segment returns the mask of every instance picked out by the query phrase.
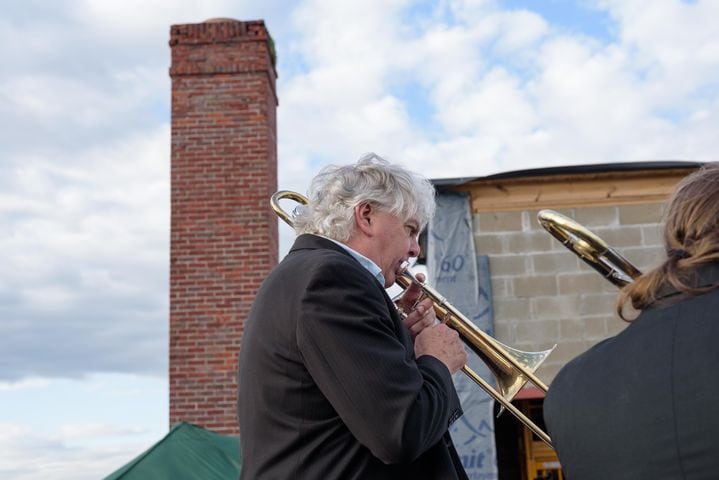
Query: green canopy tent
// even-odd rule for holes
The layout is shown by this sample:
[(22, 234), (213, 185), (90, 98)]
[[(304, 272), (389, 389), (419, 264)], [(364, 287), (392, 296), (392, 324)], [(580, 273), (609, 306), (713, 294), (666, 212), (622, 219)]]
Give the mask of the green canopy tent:
[(104, 480), (129, 480), (140, 479), (145, 480), (164, 479), (181, 480), (185, 479), (222, 480), (235, 480), (239, 478), (241, 463), (238, 437), (221, 435), (192, 424), (183, 422), (176, 424), (165, 437), (140, 455), (108, 476)]

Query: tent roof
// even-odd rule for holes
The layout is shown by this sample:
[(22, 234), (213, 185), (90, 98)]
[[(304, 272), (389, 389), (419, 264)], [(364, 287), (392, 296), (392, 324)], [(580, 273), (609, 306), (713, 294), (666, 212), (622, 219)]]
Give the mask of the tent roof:
[(239, 478), (241, 463), (238, 437), (221, 435), (192, 424), (183, 422), (176, 424), (165, 437), (134, 459), (108, 476), (103, 480), (164, 479), (171, 478), (175, 480), (203, 478), (207, 480)]

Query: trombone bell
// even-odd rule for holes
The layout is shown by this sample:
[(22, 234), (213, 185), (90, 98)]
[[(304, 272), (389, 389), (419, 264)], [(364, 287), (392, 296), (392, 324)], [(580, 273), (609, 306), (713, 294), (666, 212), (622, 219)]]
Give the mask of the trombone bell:
[(433, 308), (438, 319), (458, 332), (467, 346), (484, 361), (492, 372), (503, 395), (510, 402), (514, 397), (529, 380), (539, 388), (546, 392), (548, 387), (533, 374), (555, 347), (544, 351), (534, 352), (529, 352), (518, 350), (503, 344), (480, 329), (433, 288), (419, 281), (405, 264), (402, 268), (397, 278), (396, 283), (405, 290), (413, 283), (419, 285), (425, 298), (430, 297), (433, 302)]
[(541, 210), (536, 217), (544, 229), (577, 255), (586, 263), (615, 285), (621, 287), (631, 282), (641, 274), (640, 270), (624, 257), (591, 231), (572, 219), (552, 210)]
[(451, 328), (457, 331), (465, 344), (482, 359), (492, 373), (497, 383), (497, 390), (493, 387), (469, 367), (465, 365), (461, 370), (481, 387), (502, 406), (500, 412), (506, 408), (548, 445), (552, 447), (550, 437), (512, 404), (512, 400), (525, 384), (530, 382), (546, 393), (548, 388), (534, 373), (556, 346), (544, 351), (534, 352), (525, 352), (503, 344), (480, 329), (433, 288), (418, 280), (405, 262), (398, 273), (396, 283), (405, 290), (412, 284), (418, 285), (422, 291), (422, 297), (431, 299), (436, 317)]

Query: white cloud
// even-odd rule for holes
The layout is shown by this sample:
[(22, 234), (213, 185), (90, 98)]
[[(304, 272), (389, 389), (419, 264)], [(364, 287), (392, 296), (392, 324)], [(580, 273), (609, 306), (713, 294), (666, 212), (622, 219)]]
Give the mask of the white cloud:
[(60, 426), (59, 431), (61, 437), (63, 441), (76, 440), (91, 440), (100, 437), (134, 435), (147, 433), (147, 429), (140, 427), (120, 427), (113, 425), (102, 423), (82, 423), (78, 424), (65, 424)]
[(537, 115), (528, 97), (519, 84), (519, 79), (499, 67), (485, 74), (477, 83), (472, 91), (461, 97), (454, 98), (445, 107), (439, 116), (450, 135), (477, 135), (494, 137), (501, 141), (505, 141), (532, 131), (537, 125)]
[[(542, 166), (658, 159), (711, 159), (716, 141), (708, 133), (717, 120), (712, 106), (716, 103), (714, 57), (719, 48), (719, 39), (710, 24), (708, 3), (660, 2), (655, 13), (638, 15), (639, 2), (602, 2), (597, 8), (607, 8), (618, 21), (617, 43), (606, 43), (565, 28), (554, 28), (539, 14), (526, 9), (502, 10), (496, 2), (445, 2), (417, 16), (412, 3), (393, 2), (378, 20), (375, 9), (358, 7), (361, 2), (337, 3), (311, 2), (298, 9), (294, 23), (301, 35), (290, 51), (303, 58), (304, 71), (280, 81), (280, 178), (303, 188), (322, 163), (350, 161), (370, 149), (437, 176), (475, 176), (498, 171)], [(679, 19), (679, 46), (665, 28), (666, 12)], [(412, 117), (410, 101), (425, 101), (424, 118)], [(672, 48), (685, 52), (684, 63), (663, 58)], [(655, 45), (672, 41), (671, 49), (657, 49)], [(424, 90), (410, 95), (406, 92), (420, 87)], [(653, 19), (652, 26), (635, 24)]]
[[(76, 154), (58, 154), (55, 160), (33, 157), (21, 165), (6, 167), (6, 191), (0, 199), (0, 220), (4, 225), (0, 238), (0, 246), (6, 254), (0, 257), (0, 295), (7, 299), (3, 307), (4, 322), (0, 326), (0, 357), (8, 365), (0, 375), (10, 379), (30, 373), (41, 375), (77, 375), (109, 368), (116, 371), (135, 365), (143, 371), (164, 372), (167, 359), (157, 354), (167, 350), (161, 335), (166, 332), (169, 207), (169, 130), (166, 123), (147, 133), (138, 133), (100, 147), (91, 147)], [(52, 333), (70, 335), (70, 341), (46, 337)], [(149, 333), (138, 339), (138, 329)], [(156, 348), (155, 353), (147, 349), (148, 342)], [(117, 329), (119, 318), (126, 329)], [(148, 317), (156, 319), (148, 324)], [(119, 347), (121, 355), (114, 353)]]
[(127, 430), (121, 431), (100, 427), (76, 426), (68, 425), (62, 429), (62, 435), (54, 438), (42, 437), (36, 432), (19, 424), (9, 423), (0, 423), (0, 478), (11, 478), (17, 480), (38, 480), (50, 478), (86, 480), (95, 480), (106, 476), (129, 461), (151, 445), (144, 442), (126, 442), (119, 445), (91, 448), (75, 445), (72, 440), (96, 436), (100, 434), (116, 433), (127, 434)]
[(719, 14), (719, 4), (710, 0), (701, 0), (689, 2), (674, 0), (656, 0), (648, 9), (645, 2), (634, 0), (626, 1), (606, 0), (599, 3), (609, 10), (618, 23), (622, 49), (634, 53), (638, 70), (648, 81), (648, 89), (656, 105), (676, 105), (694, 94), (693, 90), (701, 87), (708, 82), (713, 85), (717, 82), (719, 59), (719, 34), (710, 19)]
[(32, 377), (15, 383), (0, 383), (0, 478), (27, 479), (52, 478), (68, 479), (85, 478), (102, 478), (140, 454), (163, 437), (168, 431), (166, 400), (168, 393), (168, 382), (137, 375), (113, 375), (101, 374), (74, 380)]
[[(545, 20), (538, 14), (525, 10), (508, 12), (500, 12), (497, 14), (500, 33), (496, 41), (496, 48), (498, 54), (522, 55), (522, 49), (531, 49), (544, 37), (549, 33), (549, 26)], [(478, 29), (483, 28), (479, 25)]]
[(37, 378), (26, 378), (16, 382), (0, 382), (0, 391), (14, 391), (30, 389), (40, 389), (45, 387), (51, 382), (47, 379)]

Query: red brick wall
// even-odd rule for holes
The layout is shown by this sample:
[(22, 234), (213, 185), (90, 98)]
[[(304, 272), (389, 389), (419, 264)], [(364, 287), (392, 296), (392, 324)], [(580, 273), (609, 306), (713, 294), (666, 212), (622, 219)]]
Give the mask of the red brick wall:
[(260, 283), (278, 260), (278, 240), (277, 219), (269, 207), (269, 197), (277, 188), (276, 111), (275, 72), (271, 56), (270, 38), (263, 21), (214, 20), (199, 24), (172, 25), (170, 32), (172, 95), (171, 170), (170, 347), (170, 425), (183, 421), (192, 422), (221, 433), (239, 433), (236, 411), (236, 381), (237, 361), (244, 320)]

